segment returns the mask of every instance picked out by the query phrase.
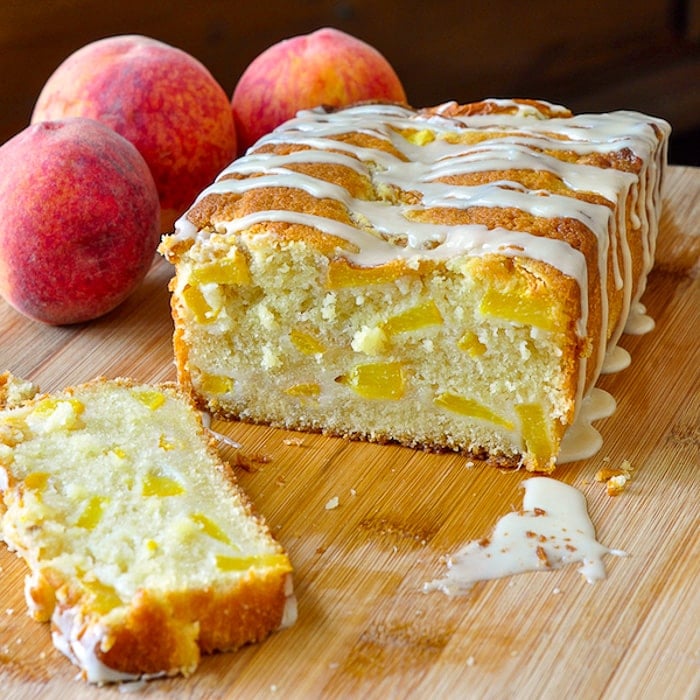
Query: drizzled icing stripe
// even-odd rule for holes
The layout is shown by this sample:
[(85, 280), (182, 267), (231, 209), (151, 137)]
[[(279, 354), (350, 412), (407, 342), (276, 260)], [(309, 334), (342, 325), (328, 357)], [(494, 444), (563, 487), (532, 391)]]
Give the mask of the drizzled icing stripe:
[[(543, 218), (572, 218), (584, 224), (597, 238), (601, 307), (600, 341), (594, 376), (598, 376), (605, 359), (608, 320), (607, 287), (608, 245), (612, 254), (615, 288), (624, 290), (622, 316), (612, 335), (611, 345), (619, 338), (632, 305), (637, 302), (653, 260), (661, 170), (669, 126), (663, 121), (632, 112), (569, 116), (564, 108), (548, 105), (560, 117), (546, 118), (535, 107), (506, 100), (490, 100), (495, 106), (511, 108), (515, 113), (491, 113), (462, 117), (448, 114), (453, 103), (446, 103), (428, 114), (397, 105), (360, 105), (328, 114), (322, 109), (304, 111), (259, 141), (247, 154), (223, 171), (216, 182), (199, 195), (234, 193), (270, 186), (302, 189), (314, 197), (335, 199), (367, 221), (365, 230), (332, 220), (294, 211), (263, 211), (217, 225), (217, 232), (240, 232), (256, 224), (274, 221), (307, 225), (347, 240), (359, 253), (342, 253), (358, 265), (376, 266), (397, 258), (446, 259), (453, 256), (495, 253), (537, 259), (547, 263), (576, 280), (582, 293), (578, 333), (584, 336), (588, 323), (588, 285), (585, 256), (565, 242), (520, 231), (490, 230), (479, 224), (448, 226), (410, 220), (410, 214), (425, 207), (512, 207)], [(344, 188), (287, 167), (299, 163), (323, 163), (348, 166), (378, 184), (420, 194), (420, 205), (354, 199)], [(611, 207), (551, 193), (527, 190), (521, 183), (504, 180), (481, 185), (447, 185), (437, 178), (482, 171), (506, 171), (510, 169), (544, 170), (556, 176), (571, 190), (596, 193), (611, 203)], [(557, 159), (551, 152), (572, 152), (578, 155), (616, 151), (628, 149), (643, 163), (640, 175)], [(632, 267), (624, 209), (628, 196), (632, 204), (631, 223), (643, 242), (644, 264), (635, 299), (631, 299)], [(337, 140), (338, 135), (357, 131), (392, 145), (393, 152), (358, 146)], [(210, 233), (198, 230), (184, 215), (176, 224), (175, 239), (205, 239)], [(471, 145), (449, 142), (448, 135), (477, 129), (490, 137)], [(288, 144), (304, 148), (284, 156), (256, 152), (262, 145)], [(429, 129), (436, 137), (421, 145), (409, 142), (400, 131)], [(582, 358), (577, 399), (581, 399), (587, 369)], [(661, 131), (660, 139), (652, 125)]]

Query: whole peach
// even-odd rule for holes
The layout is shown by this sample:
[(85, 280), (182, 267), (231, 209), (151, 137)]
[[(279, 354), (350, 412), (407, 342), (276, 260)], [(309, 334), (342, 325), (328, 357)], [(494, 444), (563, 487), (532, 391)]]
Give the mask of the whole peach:
[(86, 45), (69, 56), (48, 79), (39, 96), (32, 117), (32, 123), (74, 116), (89, 117), (103, 122), (133, 143), (149, 165), (159, 192), (162, 212), (162, 231), (171, 231), (173, 222), (192, 202), (196, 196), (236, 155), (236, 135), (228, 96), (206, 67), (186, 52), (159, 41), (139, 35), (122, 35), (99, 40)]
[(83, 117), (30, 125), (0, 147), (0, 293), (16, 310), (35, 320), (54, 325), (78, 323), (99, 317), (119, 305), (141, 282), (152, 264), (160, 235), (160, 209), (157, 189), (145, 160), (130, 142), (99, 122)]
[(356, 102), (374, 100), (406, 102), (406, 94), (397, 74), (383, 55), (373, 47), (357, 38), (332, 28), (324, 28), (307, 35), (300, 35), (274, 44), (253, 60), (240, 77), (233, 94), (232, 103), (238, 139), (239, 152), (243, 152), (259, 138), (302, 110), (322, 105), (343, 106)]

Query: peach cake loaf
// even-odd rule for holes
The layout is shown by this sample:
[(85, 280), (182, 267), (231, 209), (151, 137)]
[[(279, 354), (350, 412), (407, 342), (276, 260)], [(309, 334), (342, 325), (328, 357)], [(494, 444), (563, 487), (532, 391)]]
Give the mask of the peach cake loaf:
[(448, 104), (420, 110), (394, 104), (362, 104), (334, 111), (320, 108), (303, 112), (263, 138), (205, 189), (159, 249), (175, 266), (171, 299), (178, 378), (200, 405), (218, 416), (369, 440), (464, 452), (502, 464), (546, 472), (554, 469), (562, 438), (600, 374), (607, 350), (614, 347), (640, 297), (653, 261), (669, 125), (662, 120), (627, 111), (574, 116), (565, 108), (534, 100), (489, 100), (468, 105)]
[(51, 622), (53, 643), (81, 669), (81, 675), (90, 682), (104, 683), (194, 672), (202, 653), (231, 649), (263, 639), (270, 632), (294, 622), (296, 612), (289, 559), (236, 484), (229, 469), (219, 460), (214, 445), (189, 397), (173, 385), (144, 385), (125, 380), (98, 380), (51, 395), (35, 395), (36, 389), (6, 373), (0, 380), (0, 480), (0, 532), (5, 541), (29, 566), (24, 595), (33, 618)]

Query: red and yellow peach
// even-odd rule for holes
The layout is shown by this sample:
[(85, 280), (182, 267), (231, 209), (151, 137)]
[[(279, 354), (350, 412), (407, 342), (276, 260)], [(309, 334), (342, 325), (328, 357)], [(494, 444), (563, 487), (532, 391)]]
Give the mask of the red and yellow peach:
[(198, 193), (236, 156), (236, 135), (228, 96), (206, 67), (186, 52), (157, 40), (137, 35), (122, 35), (99, 40), (82, 47), (67, 58), (48, 79), (39, 96), (32, 117), (32, 123), (78, 116), (99, 120), (133, 143), (149, 165), (159, 192), (162, 212), (162, 231), (171, 230), (173, 222), (192, 202)]
[(393, 102), (406, 102), (406, 96), (403, 86), (394, 70), (385, 57), (373, 47), (357, 38), (332, 28), (324, 28), (310, 34), (298, 36), (276, 43), (253, 60), (240, 77), (233, 94), (232, 103), (240, 153), (248, 148), (259, 138), (300, 111), (322, 105), (337, 107), (363, 101), (378, 100)]
[(160, 206), (156, 186), (145, 160), (130, 142), (99, 122), (82, 117), (31, 125), (0, 147), (0, 293), (16, 310), (33, 319), (52, 325), (71, 324), (95, 319), (113, 309), (129, 296), (141, 282), (151, 266), (160, 236)]

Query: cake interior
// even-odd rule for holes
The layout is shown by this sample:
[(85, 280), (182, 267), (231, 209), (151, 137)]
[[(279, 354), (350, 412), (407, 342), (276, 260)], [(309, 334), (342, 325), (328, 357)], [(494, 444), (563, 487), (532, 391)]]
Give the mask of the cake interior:
[[(577, 364), (577, 346), (570, 343), (572, 329), (567, 327), (566, 305), (576, 304), (575, 294), (550, 294), (538, 276), (538, 266), (509, 258), (457, 257), (443, 266), (425, 265), (361, 269), (323, 255), (302, 241), (270, 248), (224, 234), (220, 242), (243, 284), (219, 284), (222, 265), (195, 265), (199, 294), (184, 293), (186, 312), (198, 315), (202, 322), (187, 330), (187, 377), (211, 409), (243, 419), (383, 441), (390, 439), (409, 445), (423, 445), (491, 454), (493, 458), (523, 451), (522, 433), (530, 451), (551, 454), (573, 409), (570, 369)], [(563, 429), (552, 433), (547, 416), (555, 418)], [(215, 234), (209, 244), (217, 246), (219, 236)], [(196, 246), (188, 254), (196, 260)]]

